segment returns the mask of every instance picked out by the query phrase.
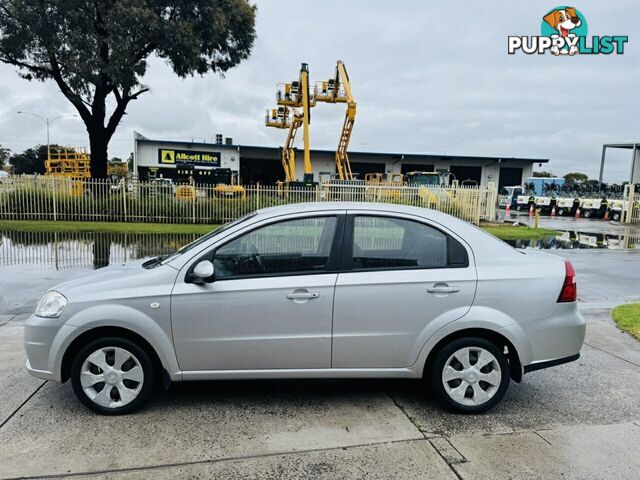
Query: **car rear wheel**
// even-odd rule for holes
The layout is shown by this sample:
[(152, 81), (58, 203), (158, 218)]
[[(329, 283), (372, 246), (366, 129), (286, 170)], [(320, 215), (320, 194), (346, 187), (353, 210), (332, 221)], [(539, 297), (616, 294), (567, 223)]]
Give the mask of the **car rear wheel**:
[(509, 363), (505, 355), (500, 348), (493, 343), (485, 339), (476, 337), (464, 337), (453, 341), (441, 349), (436, 355), (431, 367), (431, 385), (441, 403), (451, 410), (461, 413), (479, 413), (489, 410), (499, 402), (506, 392), (510, 381)]
[(152, 391), (155, 377), (154, 366), (146, 352), (135, 343), (123, 338), (112, 337), (94, 340), (84, 347), (75, 357), (71, 369), (71, 379), (73, 388), (80, 401), (90, 409), (101, 414), (114, 415), (130, 413), (142, 406), (148, 399)]

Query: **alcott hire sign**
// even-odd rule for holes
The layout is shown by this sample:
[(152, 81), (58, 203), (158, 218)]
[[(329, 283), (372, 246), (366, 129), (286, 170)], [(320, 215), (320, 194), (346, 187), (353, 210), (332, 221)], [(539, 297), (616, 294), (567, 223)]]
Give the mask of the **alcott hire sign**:
[(172, 164), (181, 163), (185, 164), (213, 166), (217, 167), (220, 166), (220, 152), (208, 152), (188, 150), (164, 149), (160, 149), (158, 152), (158, 159), (160, 164)]

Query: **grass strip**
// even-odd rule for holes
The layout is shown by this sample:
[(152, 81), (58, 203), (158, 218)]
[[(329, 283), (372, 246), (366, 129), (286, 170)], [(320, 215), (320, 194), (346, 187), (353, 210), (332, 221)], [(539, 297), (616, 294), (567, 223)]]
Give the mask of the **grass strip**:
[(613, 309), (611, 314), (614, 321), (621, 330), (628, 333), (636, 339), (640, 341), (640, 303), (630, 303), (617, 306)]
[(159, 233), (163, 234), (180, 233), (185, 233), (204, 234), (209, 232), (218, 227), (218, 225), (186, 224), (138, 223), (112, 222), (57, 221), (5, 220), (0, 220), (0, 231), (43, 232), (84, 232), (107, 233)]
[(555, 236), (559, 233), (556, 230), (544, 228), (532, 228), (525, 226), (497, 225), (492, 225), (490, 226), (480, 226), (487, 232), (503, 240), (538, 240), (549, 237)]

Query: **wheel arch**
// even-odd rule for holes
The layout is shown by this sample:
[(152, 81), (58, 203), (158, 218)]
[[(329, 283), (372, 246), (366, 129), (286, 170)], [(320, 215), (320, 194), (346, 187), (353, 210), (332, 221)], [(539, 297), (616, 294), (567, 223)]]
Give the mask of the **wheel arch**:
[(165, 379), (168, 375), (166, 369), (154, 347), (143, 337), (135, 332), (126, 328), (115, 326), (99, 326), (86, 331), (77, 336), (69, 345), (66, 349), (63, 355), (60, 368), (60, 373), (61, 381), (65, 382), (70, 378), (71, 370), (71, 366), (75, 357), (85, 345), (94, 340), (107, 337), (117, 337), (129, 340), (140, 346), (149, 357), (157, 368), (157, 373), (163, 376), (158, 379)]
[(430, 350), (424, 363), (422, 374), (423, 378), (428, 375), (432, 362), (439, 351), (446, 345), (454, 340), (465, 337), (478, 337), (490, 341), (506, 351), (507, 357), (509, 361), (511, 379), (518, 383), (522, 380), (523, 372), (523, 368), (519, 354), (512, 342), (506, 337), (495, 330), (484, 328), (479, 328), (464, 328), (450, 333), (439, 340)]

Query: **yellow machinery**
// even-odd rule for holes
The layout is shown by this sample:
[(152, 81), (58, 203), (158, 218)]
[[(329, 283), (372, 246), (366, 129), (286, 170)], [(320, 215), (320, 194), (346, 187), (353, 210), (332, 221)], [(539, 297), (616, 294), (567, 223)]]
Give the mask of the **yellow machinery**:
[(302, 122), (301, 115), (295, 109), (283, 106), (273, 109), (268, 109), (265, 119), (265, 125), (271, 127), (283, 129), (288, 129), (288, 132), (284, 147), (281, 150), (281, 160), (285, 176), (284, 182), (287, 184), (295, 180), (295, 151), (293, 147), (297, 131)]
[(365, 184), (375, 186), (379, 185), (400, 186), (400, 187), (404, 185), (403, 180), (403, 174), (397, 174), (370, 173), (365, 174)]
[(452, 200), (450, 192), (439, 187), (448, 187), (450, 173), (440, 172), (431, 172), (416, 171), (407, 173), (407, 185), (418, 188), (417, 196), (430, 206), (433, 206), (444, 203), (448, 203)]
[(71, 188), (71, 195), (76, 196), (82, 196), (84, 193), (84, 178), (91, 178), (90, 167), (90, 155), (84, 148), (64, 147), (48, 148), (48, 155), (45, 164), (45, 174), (51, 176), (72, 179)]
[(56, 147), (48, 150), (48, 157), (45, 163), (45, 174), (50, 175), (76, 179), (87, 178), (91, 178), (90, 169), (90, 156), (86, 149), (67, 147)]
[(399, 198), (402, 192), (401, 188), (404, 186), (403, 175), (399, 173), (395, 174), (369, 173), (365, 175), (365, 184), (368, 187), (399, 187), (397, 188), (366, 188), (367, 195), (375, 195), (378, 200), (395, 198)]
[(231, 172), (231, 177), (229, 183), (219, 183), (214, 187), (214, 191), (216, 196), (236, 198), (246, 198), (246, 191), (243, 186), (239, 185), (238, 177), (237, 172)]
[(356, 103), (353, 98), (350, 81), (344, 63), (339, 60), (336, 66), (335, 77), (326, 81), (316, 83), (314, 94), (315, 100), (319, 102), (336, 103), (347, 103), (347, 108), (343, 125), (335, 158), (337, 175), (340, 180), (353, 180), (353, 176), (348, 157), (347, 151), (356, 116)]
[(196, 190), (194, 185), (180, 185), (176, 186), (175, 193), (176, 198), (180, 200), (194, 200), (196, 197)]
[(268, 111), (265, 120), (266, 126), (284, 129), (288, 129), (287, 137), (281, 155), (282, 164), (285, 172), (285, 184), (290, 185), (296, 184), (295, 179), (295, 155), (294, 144), (297, 131), (302, 125), (303, 129), (304, 159), (304, 178), (300, 185), (313, 185), (313, 172), (310, 158), (309, 135), (310, 113), (311, 109), (315, 104), (315, 100), (310, 96), (309, 87), (309, 72), (307, 63), (302, 63), (298, 80), (288, 83), (278, 84), (276, 99), (279, 107)]

